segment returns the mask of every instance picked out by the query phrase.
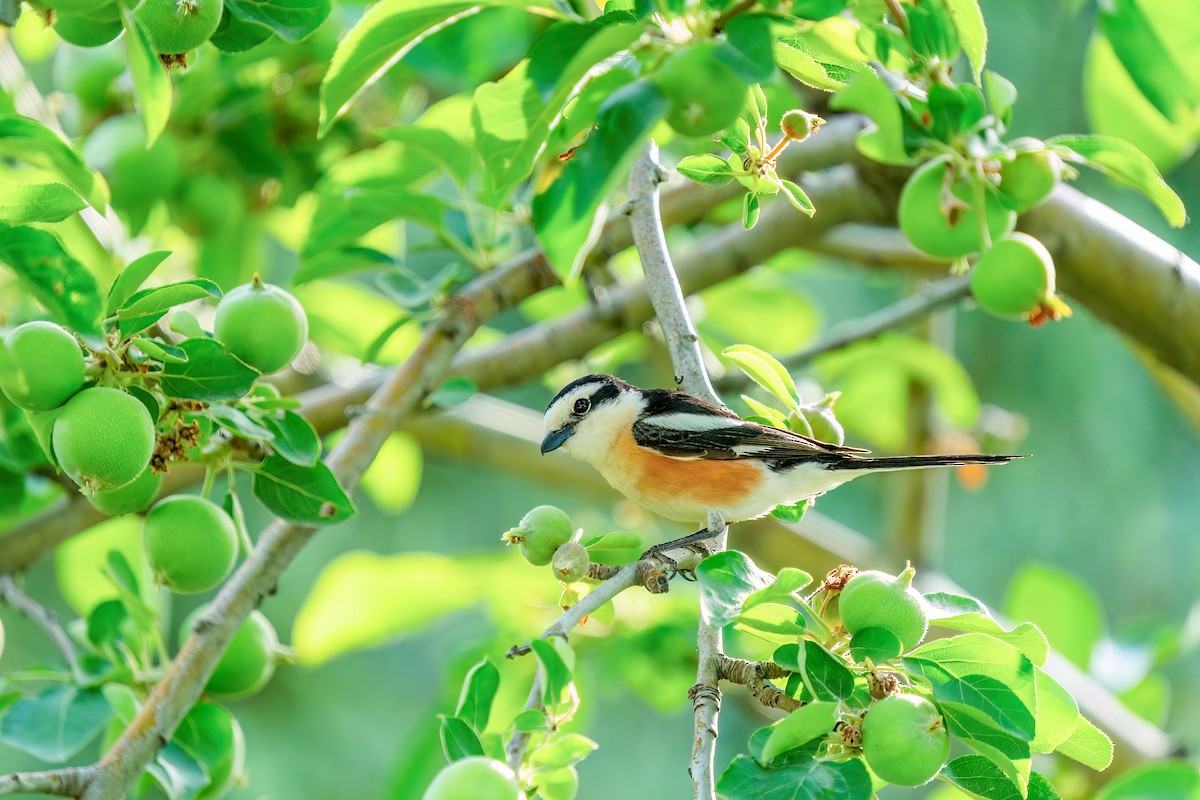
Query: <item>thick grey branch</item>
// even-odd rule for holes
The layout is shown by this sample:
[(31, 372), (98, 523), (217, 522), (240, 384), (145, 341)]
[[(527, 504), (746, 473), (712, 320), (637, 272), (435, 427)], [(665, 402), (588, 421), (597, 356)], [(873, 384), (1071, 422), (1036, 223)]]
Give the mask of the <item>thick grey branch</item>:
[(29, 793), (76, 798), (80, 797), (94, 776), (95, 767), (68, 767), (49, 771), (16, 773), (0, 775), (0, 796)]

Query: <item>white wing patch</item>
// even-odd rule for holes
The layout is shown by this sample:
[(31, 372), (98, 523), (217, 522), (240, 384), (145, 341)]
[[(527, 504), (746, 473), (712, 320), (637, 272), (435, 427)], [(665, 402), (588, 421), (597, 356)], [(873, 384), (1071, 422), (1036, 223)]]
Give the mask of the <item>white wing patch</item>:
[(704, 414), (698, 414), (682, 412), (651, 416), (639, 420), (640, 424), (668, 430), (674, 430), (692, 432), (699, 432), (738, 427), (745, 424), (744, 421), (730, 418)]

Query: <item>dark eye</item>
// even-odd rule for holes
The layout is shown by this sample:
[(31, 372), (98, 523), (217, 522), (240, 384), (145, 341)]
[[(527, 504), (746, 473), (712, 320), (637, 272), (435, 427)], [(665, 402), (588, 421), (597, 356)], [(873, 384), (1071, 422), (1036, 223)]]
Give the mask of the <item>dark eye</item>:
[(582, 415), (587, 413), (591, 406), (591, 401), (586, 398), (580, 398), (575, 401), (573, 405), (573, 412), (578, 415)]

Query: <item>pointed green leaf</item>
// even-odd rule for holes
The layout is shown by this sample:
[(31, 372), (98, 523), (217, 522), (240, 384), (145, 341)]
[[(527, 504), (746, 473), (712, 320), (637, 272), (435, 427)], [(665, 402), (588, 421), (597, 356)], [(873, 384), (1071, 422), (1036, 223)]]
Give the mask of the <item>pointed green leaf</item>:
[(1152, 161), (1138, 149), (1124, 140), (1113, 137), (1100, 135), (1055, 136), (1046, 141), (1048, 145), (1067, 149), (1080, 161), (1105, 173), (1118, 182), (1142, 192), (1154, 203), (1172, 226), (1181, 227), (1187, 220), (1186, 210), (1182, 201), (1165, 181)]
[(58, 222), (72, 215), (88, 205), (75, 190), (65, 184), (57, 182), (39, 183), (28, 183), (4, 180), (0, 180), (0, 223), (19, 224), (34, 222)]
[(302, 525), (326, 525), (344, 521), (357, 515), (356, 508), (336, 477), (325, 464), (319, 462), (311, 467), (296, 465), (278, 454), (270, 456), (254, 468), (253, 490), (256, 497), (273, 513), (285, 520)]
[(145, 127), (147, 147), (152, 146), (165, 128), (170, 115), (172, 91), (172, 84), (147, 31), (134, 17), (131, 6), (127, 6), (123, 0), (119, 0), (123, 24), (126, 32), (124, 36), (127, 58), (136, 96)]
[(793, 378), (786, 368), (774, 357), (758, 348), (745, 344), (729, 346), (722, 353), (723, 357), (731, 361), (756, 383), (768, 391), (792, 410), (799, 410), (799, 396)]

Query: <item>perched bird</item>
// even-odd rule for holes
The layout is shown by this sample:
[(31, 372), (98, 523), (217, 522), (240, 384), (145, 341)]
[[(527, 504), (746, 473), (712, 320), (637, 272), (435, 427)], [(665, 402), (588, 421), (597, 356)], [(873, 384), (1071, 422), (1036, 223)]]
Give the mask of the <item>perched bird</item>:
[(672, 520), (695, 522), (706, 520), (708, 510), (717, 510), (728, 523), (764, 516), (777, 506), (816, 496), (866, 473), (945, 466), (1005, 463), (1020, 456), (975, 454), (868, 457), (865, 450), (826, 443), (803, 435), (746, 421), (729, 412), (683, 392), (658, 389), (644, 390), (608, 375), (594, 374), (577, 379), (562, 389), (546, 409), (541, 453), (545, 454), (560, 448), (596, 468), (615, 489), (651, 511)]

